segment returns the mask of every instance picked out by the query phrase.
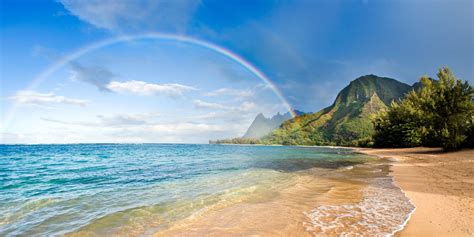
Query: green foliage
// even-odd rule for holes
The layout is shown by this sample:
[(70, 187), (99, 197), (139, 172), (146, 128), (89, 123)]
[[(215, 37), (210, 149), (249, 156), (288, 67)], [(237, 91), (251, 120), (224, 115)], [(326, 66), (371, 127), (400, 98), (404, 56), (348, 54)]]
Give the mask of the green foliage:
[(264, 143), (279, 144), (320, 145), (363, 146), (372, 146), (372, 137), (374, 130), (371, 119), (374, 114), (385, 109), (390, 102), (400, 98), (412, 88), (410, 86), (389, 78), (378, 77), (373, 75), (368, 75), (359, 78), (353, 81), (339, 93), (334, 103), (330, 106), (316, 113), (299, 116), (282, 124), (278, 129), (273, 130), (272, 134), (261, 139)]
[(367, 146), (370, 144), (371, 138), (373, 134), (373, 127), (370, 119), (366, 118), (357, 118), (342, 124), (337, 131), (332, 137), (335, 143), (344, 146)]
[(371, 75), (361, 77), (353, 81), (338, 94), (334, 104), (316, 113), (302, 115), (286, 121), (268, 135), (260, 139), (237, 138), (214, 141), (213, 143), (305, 145), (375, 146), (384, 147), (442, 146), (447, 150), (459, 149), (461, 146), (474, 147), (474, 89), (467, 83), (456, 79), (449, 69), (443, 67), (438, 74), (438, 81), (425, 77), (411, 87), (405, 84), (389, 78), (384, 78)]
[(382, 113), (373, 120), (375, 129), (374, 140), (375, 146), (384, 147), (410, 147), (422, 145), (427, 146), (441, 146), (446, 150), (452, 150), (459, 149), (461, 145), (472, 144), (472, 128), (474, 112), (474, 105), (473, 101), (474, 89), (466, 82), (457, 79), (448, 68), (441, 68), (438, 74), (439, 81), (434, 81), (426, 77), (421, 78), (420, 82), (422, 86), (408, 93), (404, 99), (398, 103), (393, 103), (388, 111)]
[(234, 138), (232, 139), (225, 139), (211, 140), (210, 139), (209, 144), (261, 144), (261, 142), (259, 139), (253, 138)]
[(419, 109), (414, 107), (408, 100), (403, 100), (400, 104), (393, 102), (390, 108), (387, 112), (383, 112), (373, 120), (375, 129), (374, 140), (374, 145), (380, 147), (410, 147), (422, 145), (422, 133), (424, 124), (422, 120), (424, 116)]

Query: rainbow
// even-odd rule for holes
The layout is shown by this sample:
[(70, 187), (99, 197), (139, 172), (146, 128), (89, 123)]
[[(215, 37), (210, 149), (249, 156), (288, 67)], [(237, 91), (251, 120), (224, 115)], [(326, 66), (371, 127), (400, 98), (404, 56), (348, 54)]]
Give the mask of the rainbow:
[[(205, 48), (211, 50), (224, 56), (239, 64), (265, 83), (276, 95), (281, 101), (290, 113), (293, 118), (296, 116), (295, 112), (290, 104), (273, 82), (262, 72), (248, 61), (230, 50), (209, 42), (195, 38), (183, 35), (159, 33), (147, 33), (143, 34), (120, 36), (99, 41), (85, 46), (61, 58), (42, 72), (36, 77), (35, 77), (30, 85), (27, 89), (32, 90), (58, 70), (69, 63), (90, 52), (113, 44), (143, 39), (150, 39), (167, 40), (181, 42)], [(17, 106), (16, 102), (6, 117), (5, 126), (12, 117)]]

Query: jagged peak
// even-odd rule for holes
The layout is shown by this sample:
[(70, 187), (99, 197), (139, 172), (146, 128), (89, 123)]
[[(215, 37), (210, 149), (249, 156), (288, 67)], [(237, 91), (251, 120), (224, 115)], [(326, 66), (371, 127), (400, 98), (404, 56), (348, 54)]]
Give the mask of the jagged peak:
[(279, 112), (270, 118), (273, 120), (276, 119), (280, 119), (280, 118), (285, 116), (287, 114), (283, 114), (283, 115)]
[(264, 113), (259, 113), (256, 117), (255, 119), (266, 119), (266, 117), (262, 114)]
[(247, 130), (243, 137), (246, 138), (260, 138), (266, 135), (272, 131), (274, 129), (280, 126), (282, 122), (286, 120), (291, 118), (290, 113), (281, 114), (279, 111), (278, 113), (271, 117), (272, 118), (267, 118), (262, 114), (264, 113), (259, 113), (253, 121), (250, 126)]

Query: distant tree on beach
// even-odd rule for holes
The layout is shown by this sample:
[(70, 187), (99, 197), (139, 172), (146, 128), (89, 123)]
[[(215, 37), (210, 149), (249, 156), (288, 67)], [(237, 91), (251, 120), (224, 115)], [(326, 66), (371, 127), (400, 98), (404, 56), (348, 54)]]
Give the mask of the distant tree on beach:
[(382, 112), (373, 120), (375, 131), (374, 138), (374, 145), (380, 147), (410, 147), (422, 145), (427, 146), (441, 146), (446, 150), (455, 150), (461, 148), (461, 146), (472, 146), (473, 134), (474, 104), (473, 100), (474, 90), (467, 81), (457, 80), (449, 68), (441, 68), (437, 75), (440, 80), (433, 80), (423, 76), (420, 80), (421, 86), (417, 89), (410, 92), (400, 101), (392, 103), (388, 110)]
[(255, 138), (233, 138), (231, 139), (225, 139), (211, 140), (210, 139), (209, 144), (261, 144), (261, 142), (259, 139)]

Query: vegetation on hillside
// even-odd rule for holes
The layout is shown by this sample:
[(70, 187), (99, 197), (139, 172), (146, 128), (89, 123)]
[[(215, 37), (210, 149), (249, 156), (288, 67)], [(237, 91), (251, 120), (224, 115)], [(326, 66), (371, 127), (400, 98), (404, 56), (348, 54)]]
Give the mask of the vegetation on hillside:
[(369, 75), (360, 77), (353, 81), (338, 94), (334, 103), (330, 106), (316, 113), (299, 116), (282, 124), (279, 128), (274, 130), (270, 135), (263, 138), (261, 142), (265, 144), (304, 145), (330, 145), (353, 146), (367, 146), (371, 145), (371, 139), (374, 132), (372, 121), (372, 117), (378, 112), (386, 109), (390, 102), (400, 98), (412, 88), (410, 86), (390, 78), (379, 77), (374, 75)]
[(458, 149), (462, 146), (473, 146), (474, 116), (474, 103), (473, 101), (474, 91), (473, 87), (469, 85), (467, 81), (458, 80), (448, 68), (443, 68), (439, 70), (438, 76), (439, 80), (435, 81), (425, 77), (421, 78), (420, 83), (423, 85), (416, 90), (412, 90), (401, 102), (393, 102), (388, 110), (380, 113), (374, 120), (375, 132), (373, 138), (375, 146), (382, 147), (410, 147), (423, 145), (424, 146), (441, 146), (446, 150), (453, 150)]
[(439, 80), (424, 77), (412, 86), (397, 81), (393, 79), (369, 75), (361, 77), (353, 81), (338, 94), (334, 104), (315, 113), (301, 115), (286, 121), (268, 135), (260, 139), (246, 139), (240, 138), (219, 140), (214, 143), (253, 144), (310, 145), (366, 146), (387, 147), (441, 146), (448, 150), (453, 150), (462, 147), (474, 147), (474, 89), (468, 83), (456, 79), (448, 68), (441, 68), (438, 74)]
[(215, 140), (211, 140), (210, 139), (209, 144), (261, 144), (261, 142), (259, 139), (255, 138), (245, 138), (241, 137), (243, 138), (222, 139)]

